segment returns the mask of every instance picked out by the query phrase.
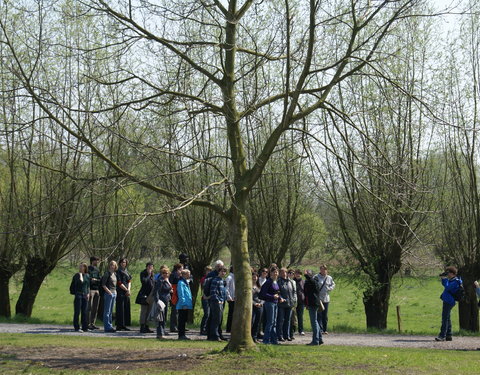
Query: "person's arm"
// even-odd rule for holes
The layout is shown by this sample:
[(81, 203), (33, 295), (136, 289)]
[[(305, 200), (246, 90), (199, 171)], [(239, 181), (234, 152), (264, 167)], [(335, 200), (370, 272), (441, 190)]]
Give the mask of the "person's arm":
[(335, 283), (332, 277), (331, 276), (327, 276), (329, 277), (329, 281), (326, 286), (327, 291), (331, 291), (334, 290), (335, 286)]

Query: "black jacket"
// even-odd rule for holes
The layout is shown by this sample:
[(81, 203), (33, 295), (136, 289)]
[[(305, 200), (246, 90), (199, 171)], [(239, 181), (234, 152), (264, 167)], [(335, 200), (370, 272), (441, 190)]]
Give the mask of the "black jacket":
[(305, 304), (308, 307), (312, 307), (316, 308), (320, 306), (320, 295), (321, 284), (319, 283), (318, 278), (314, 278), (309, 276), (310, 275), (305, 275), (306, 278), (304, 286)]

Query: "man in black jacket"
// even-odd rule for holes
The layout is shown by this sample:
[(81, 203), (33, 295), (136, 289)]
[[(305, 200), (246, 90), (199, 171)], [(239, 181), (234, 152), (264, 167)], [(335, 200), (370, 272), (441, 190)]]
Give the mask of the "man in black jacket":
[(99, 292), (101, 276), (98, 267), (99, 258), (95, 256), (90, 256), (90, 264), (88, 267), (88, 271), (90, 279), (90, 289), (88, 307), (88, 329), (93, 330), (100, 329), (95, 325), (97, 316), (100, 298)]
[(154, 266), (152, 262), (148, 262), (145, 269), (140, 274), (141, 287), (138, 294), (135, 302), (141, 306), (140, 313), (140, 333), (153, 333), (153, 331), (149, 329), (147, 322), (148, 317), (150, 313), (152, 307), (151, 303), (154, 301), (149, 301), (148, 297), (154, 287)]
[(304, 286), (305, 305), (309, 313), (310, 320), (312, 328), (312, 341), (308, 345), (323, 345), (322, 335), (318, 321), (318, 309), (320, 305), (320, 292), (321, 286), (317, 278), (313, 278), (313, 272), (310, 270), (306, 270), (304, 274), (306, 279)]

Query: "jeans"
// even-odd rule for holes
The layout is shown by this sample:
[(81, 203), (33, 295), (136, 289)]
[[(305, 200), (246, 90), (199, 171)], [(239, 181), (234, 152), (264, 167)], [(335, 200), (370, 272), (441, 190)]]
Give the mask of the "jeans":
[(273, 302), (266, 301), (264, 304), (264, 313), (266, 317), (266, 324), (264, 333), (263, 344), (278, 344), (276, 329), (277, 324), (278, 304)]
[(318, 322), (320, 326), (320, 328), (323, 333), (327, 332), (328, 318), (328, 309), (329, 303), (327, 302), (323, 302), (324, 308), (324, 310), (323, 311), (318, 313)]
[(451, 311), (454, 306), (451, 305), (445, 302), (443, 302), (442, 315), (442, 320), (441, 327), (439, 335), (439, 337), (443, 338), (452, 336), (451, 312)]
[(81, 322), (82, 330), (86, 331), (88, 328), (88, 295), (84, 295), (83, 293), (76, 293), (74, 299), (74, 308), (73, 325), (75, 330), (80, 330), (79, 321), (79, 316), (81, 316)]
[(280, 306), (278, 308), (277, 325), (276, 329), (277, 331), (277, 335), (278, 339), (288, 339), (290, 336), (290, 327), (292, 308), (288, 306), (284, 307)]
[(312, 343), (318, 345), (318, 344), (323, 342), (322, 337), (321, 329), (319, 322), (319, 316), (318, 309), (315, 307), (308, 307), (309, 314), (311, 326), (312, 326)]
[(210, 311), (209, 300), (207, 299), (203, 299), (203, 297), (201, 301), (202, 303), (203, 315), (200, 326), (201, 332), (202, 333), (204, 333), (208, 332), (208, 320), (210, 315)]
[(110, 293), (105, 293), (104, 296), (104, 307), (103, 318), (104, 330), (106, 331), (113, 330), (112, 321), (113, 308), (115, 303), (116, 297), (116, 293), (108, 294)]
[(223, 313), (223, 303), (216, 300), (209, 300), (210, 308), (210, 323), (208, 339), (212, 340), (216, 340), (222, 336), (221, 330), (219, 329), (221, 324)]
[(296, 308), (297, 319), (298, 323), (298, 332), (300, 333), (304, 331), (303, 321), (304, 309), (305, 306), (304, 305), (299, 303)]
[(263, 306), (259, 307), (257, 307), (253, 306), (252, 313), (252, 336), (255, 340), (258, 337), (261, 323), (262, 319)]

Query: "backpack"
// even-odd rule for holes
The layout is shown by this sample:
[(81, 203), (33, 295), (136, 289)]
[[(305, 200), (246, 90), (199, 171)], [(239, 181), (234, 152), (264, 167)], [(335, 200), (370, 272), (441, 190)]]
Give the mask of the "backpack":
[(459, 283), (459, 286), (455, 293), (452, 294), (455, 301), (461, 302), (465, 300), (465, 295), (466, 297), (465, 290), (462, 283)]

